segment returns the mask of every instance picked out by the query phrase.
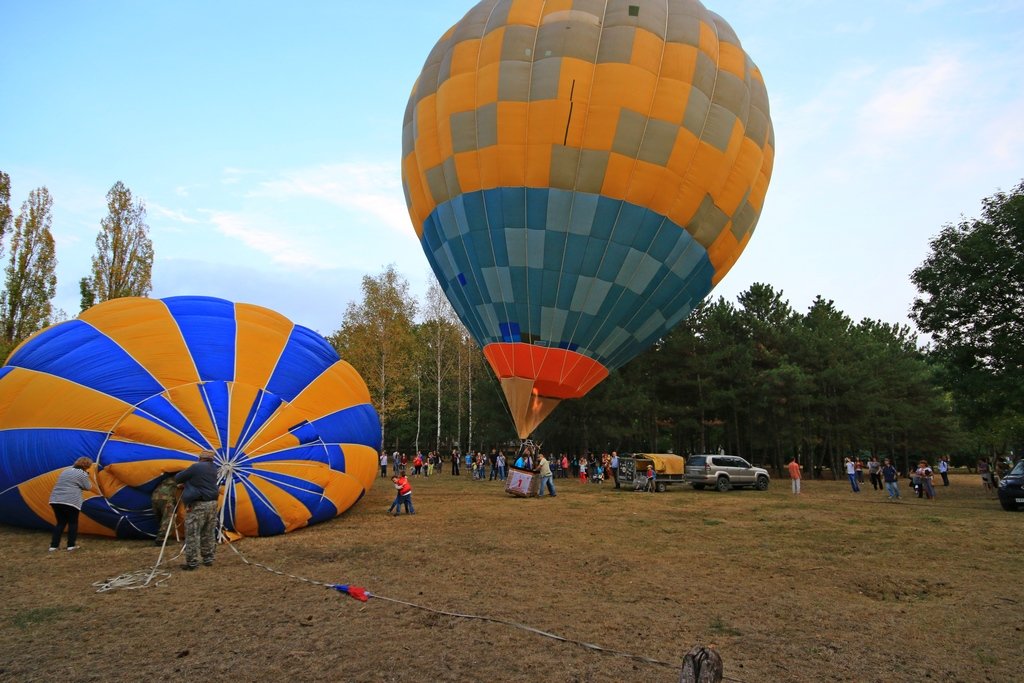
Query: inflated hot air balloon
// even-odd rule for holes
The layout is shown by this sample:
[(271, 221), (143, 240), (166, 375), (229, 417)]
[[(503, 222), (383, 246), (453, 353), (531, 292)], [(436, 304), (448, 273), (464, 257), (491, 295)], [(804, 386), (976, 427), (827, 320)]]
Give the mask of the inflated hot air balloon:
[(483, 0), (442, 37), (429, 56), (412, 92), (404, 120), (402, 173), (409, 213), (435, 275), (499, 378), (520, 437), (525, 438), (562, 399), (580, 397), (683, 320), (729, 270), (751, 237), (763, 204), (773, 164), (774, 139), (764, 81), (728, 24), (695, 0)]
[(353, 505), (374, 482), (382, 429), (363, 380), (320, 335), (262, 307), (205, 297), (175, 297), (162, 300), (127, 298), (108, 301), (87, 310), (78, 318), (43, 330), (18, 347), (0, 371), (0, 522), (47, 529), (55, 520), (47, 501), (59, 471), (83, 455), (94, 459), (92, 491), (87, 492), (79, 527), (84, 533), (149, 538), (157, 531), (149, 497), (165, 472), (178, 472), (196, 461), (201, 450), (214, 450), (222, 481), (223, 518), (226, 529), (245, 535), (274, 535), (334, 517)]

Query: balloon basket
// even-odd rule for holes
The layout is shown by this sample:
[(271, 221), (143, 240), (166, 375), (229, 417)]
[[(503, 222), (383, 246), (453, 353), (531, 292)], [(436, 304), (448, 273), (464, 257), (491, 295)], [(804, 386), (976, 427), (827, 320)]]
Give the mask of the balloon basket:
[(532, 497), (537, 496), (540, 478), (537, 474), (532, 471), (514, 467), (510, 467), (505, 486), (506, 493), (518, 497)]

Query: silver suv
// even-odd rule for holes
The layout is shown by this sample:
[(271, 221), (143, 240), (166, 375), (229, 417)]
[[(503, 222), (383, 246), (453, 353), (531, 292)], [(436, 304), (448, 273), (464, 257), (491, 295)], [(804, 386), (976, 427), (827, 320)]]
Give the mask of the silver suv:
[(701, 490), (708, 486), (713, 486), (719, 491), (727, 491), (731, 488), (752, 487), (762, 491), (768, 488), (770, 480), (769, 474), (765, 469), (754, 467), (741, 457), (728, 455), (692, 455), (687, 458), (685, 469), (685, 481), (689, 482), (695, 489)]

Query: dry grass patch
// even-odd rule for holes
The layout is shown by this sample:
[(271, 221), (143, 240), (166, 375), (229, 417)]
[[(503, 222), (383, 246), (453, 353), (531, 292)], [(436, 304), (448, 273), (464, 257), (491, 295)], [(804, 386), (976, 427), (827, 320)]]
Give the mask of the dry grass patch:
[(1003, 512), (972, 476), (955, 476), (936, 501), (884, 502), (884, 493), (851, 494), (842, 482), (807, 482), (799, 499), (777, 482), (768, 492), (671, 490), (653, 496), (557, 479), (557, 499), (511, 499), (494, 483), (437, 475), (413, 481), (416, 516), (387, 517), (392, 488), (377, 485), (353, 510), (332, 522), (284, 536), (239, 541), (237, 548), (253, 561), (317, 581), (359, 584), (374, 593), (447, 611), (496, 617), (587, 642), (671, 662), (671, 668), (605, 655), (504, 625), (441, 615), (382, 600), (361, 604), (338, 593), (246, 565), (222, 546), (214, 568), (173, 575), (162, 587), (97, 594), (91, 583), (152, 564), (158, 551), (147, 543), (86, 538), (79, 553), (46, 553), (48, 535), (0, 526), (3, 617), (0, 621), (0, 680), (33, 681), (235, 680), (350, 681), (676, 681), (683, 654), (696, 642), (717, 643), (733, 681), (1018, 681), (1022, 606), (1019, 540), (1023, 515)]

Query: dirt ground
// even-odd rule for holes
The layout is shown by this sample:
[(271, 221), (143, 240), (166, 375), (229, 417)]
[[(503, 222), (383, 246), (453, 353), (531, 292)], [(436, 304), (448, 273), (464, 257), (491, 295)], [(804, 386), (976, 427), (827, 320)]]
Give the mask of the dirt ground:
[(715, 643), (724, 660), (726, 680), (743, 683), (770, 681), (1020, 681), (1024, 603), (1021, 573), (1024, 514), (1003, 512), (974, 475), (955, 476), (934, 502), (910, 499), (895, 505), (867, 486), (855, 496), (843, 482), (807, 482), (799, 499), (790, 494), (788, 480), (775, 481), (767, 492), (673, 489), (661, 494), (641, 494), (559, 479), (557, 499), (510, 498), (497, 483), (437, 475), (413, 480), (416, 516), (386, 516), (393, 488), (378, 484), (353, 509), (334, 521), (283, 536), (243, 540), (234, 545), (246, 557), (280, 571), (326, 583), (351, 583), (383, 596), (442, 610), (510, 621), (588, 643), (666, 662), (659, 664), (598, 652), (501, 623), (445, 616), (377, 598), (364, 604), (333, 590), (246, 564), (229, 547), (220, 546), (215, 566), (186, 574), (169, 562), (172, 574), (158, 587), (97, 593), (93, 582), (153, 566), (159, 550), (151, 544), (86, 537), (79, 552), (47, 553), (47, 534), (0, 526), (0, 680), (21, 681), (617, 681), (677, 681), (682, 655), (696, 643)]

